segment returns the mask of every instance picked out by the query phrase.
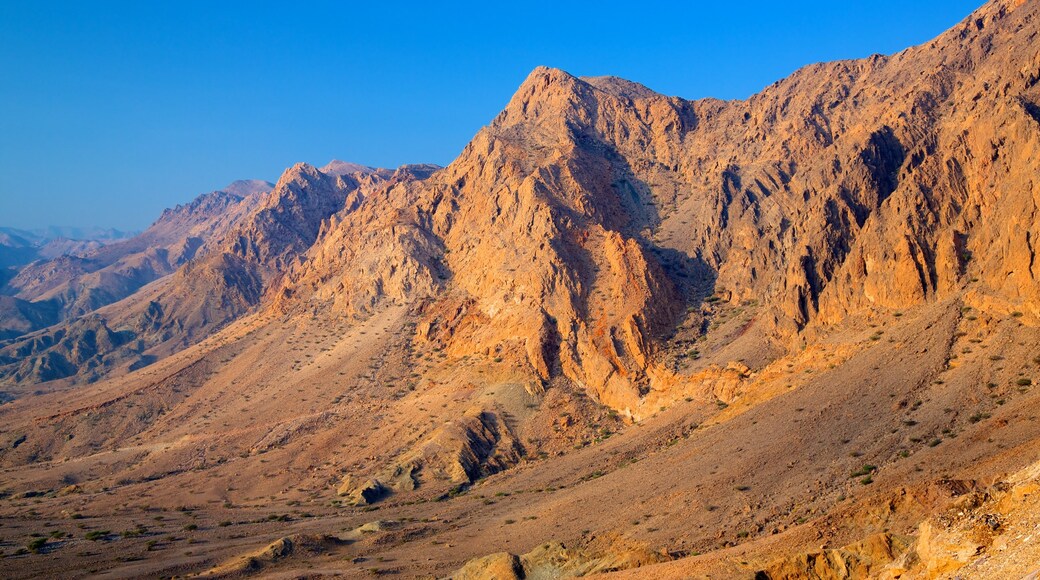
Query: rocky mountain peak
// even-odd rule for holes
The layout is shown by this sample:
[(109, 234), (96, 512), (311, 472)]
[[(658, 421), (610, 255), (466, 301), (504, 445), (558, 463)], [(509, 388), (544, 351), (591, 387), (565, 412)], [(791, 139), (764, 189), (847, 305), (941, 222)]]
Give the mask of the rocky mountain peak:
[(375, 168), (359, 164), (334, 159), (320, 169), (322, 172), (327, 174), (336, 176), (359, 173), (364, 174), (370, 174), (379, 171)]
[(237, 180), (222, 189), (222, 191), (236, 195), (240, 197), (245, 197), (269, 191), (274, 188), (274, 184), (264, 180), (254, 179)]

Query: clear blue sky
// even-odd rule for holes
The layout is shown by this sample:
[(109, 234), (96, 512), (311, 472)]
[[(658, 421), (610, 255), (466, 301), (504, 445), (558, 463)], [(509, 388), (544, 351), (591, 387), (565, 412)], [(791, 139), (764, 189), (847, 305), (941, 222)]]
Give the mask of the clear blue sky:
[(0, 226), (35, 227), (52, 224), (142, 229), (163, 209), (243, 177), (275, 180), (284, 168), (300, 160), (319, 165), (336, 158), (384, 167), (414, 162), (449, 163), (478, 129), (493, 118), (533, 67), (546, 64), (580, 75), (614, 75), (638, 81), (660, 92), (685, 97), (744, 98), (807, 63), (893, 52), (928, 40), (967, 16), (982, 0), (903, 0), (691, 2), (632, 1), (573, 4), (562, 0), (500, 3), (288, 2), (65, 2), (0, 0)]

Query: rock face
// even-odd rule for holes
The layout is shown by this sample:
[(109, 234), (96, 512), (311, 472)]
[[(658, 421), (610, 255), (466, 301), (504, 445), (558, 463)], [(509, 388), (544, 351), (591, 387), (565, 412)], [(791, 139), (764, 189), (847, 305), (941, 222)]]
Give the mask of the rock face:
[(632, 416), (643, 416), (642, 397), (670, 379), (656, 363), (656, 344), (671, 334), (686, 311), (714, 292), (732, 305), (753, 300), (763, 306), (753, 324), (773, 345), (794, 345), (800, 334), (872, 309), (899, 309), (963, 292), (971, 305), (1006, 314), (1018, 310), (1035, 320), (1038, 300), (1033, 241), (1037, 234), (1035, 175), (1038, 143), (1036, 57), (1024, 28), (1035, 27), (1031, 5), (991, 3), (973, 20), (928, 44), (895, 55), (809, 66), (744, 102), (690, 101), (657, 95), (644, 87), (614, 78), (580, 79), (555, 69), (535, 69), (493, 124), (481, 131), (451, 165), (424, 181), (399, 184), (375, 193), (350, 214), (338, 216), (284, 285), (281, 308), (320, 308), (361, 318), (383, 304), (424, 304), (420, 335), (458, 356), (475, 352), (510, 357), (544, 380), (559, 374), (587, 386), (601, 401)]

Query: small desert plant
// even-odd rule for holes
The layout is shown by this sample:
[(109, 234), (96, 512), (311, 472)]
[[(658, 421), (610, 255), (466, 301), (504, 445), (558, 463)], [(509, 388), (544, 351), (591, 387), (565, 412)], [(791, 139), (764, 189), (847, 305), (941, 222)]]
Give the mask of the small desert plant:
[(30, 552), (35, 554), (39, 553), (48, 540), (45, 538), (35, 538), (26, 544), (26, 549)]
[(866, 464), (851, 474), (851, 477), (856, 477), (865, 476), (870, 474), (877, 470), (876, 465)]
[(969, 422), (974, 424), (986, 419), (990, 418), (990, 415), (987, 413), (978, 412), (969, 417)]

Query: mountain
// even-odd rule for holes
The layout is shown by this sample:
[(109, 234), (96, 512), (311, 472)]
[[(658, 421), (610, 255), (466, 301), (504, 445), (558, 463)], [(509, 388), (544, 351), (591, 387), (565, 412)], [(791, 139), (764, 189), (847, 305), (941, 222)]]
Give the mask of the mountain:
[[(258, 198), (217, 196), (167, 213), (157, 223), (206, 224), (186, 259), (116, 301), (80, 311), (0, 346), (0, 440), (2, 537), (7, 546), (30, 542), (29, 531), (55, 533), (39, 554), (12, 556), (26, 578), (86, 567), (124, 576), (360, 575), (473, 578), (567, 577), (605, 572), (617, 577), (848, 578), (1023, 577), (1035, 572), (1035, 491), (1040, 483), (1040, 424), (1036, 420), (1040, 299), (1034, 243), (1040, 227), (1034, 178), (1040, 165), (1040, 3), (993, 0), (936, 40), (893, 55), (807, 66), (745, 101), (684, 100), (614, 77), (581, 78), (546, 66), (534, 69), (502, 111), (444, 168), (420, 165), (387, 170), (334, 161), (321, 169), (298, 163)], [(40, 276), (18, 300), (50, 296), (75, 276)], [(10, 304), (12, 329), (35, 324), (20, 302)], [(141, 253), (159, 245), (157, 234), (138, 245)]]
[[(371, 187), (426, 177), (433, 166), (405, 166), (396, 171), (367, 169), (351, 174), (328, 174), (302, 163), (287, 170), (276, 185), (260, 182), (236, 182), (227, 189), (198, 197), (191, 204), (167, 210), (151, 228), (125, 243), (111, 245), (83, 260), (66, 259), (34, 264), (20, 272), (7, 286), (17, 289), (18, 308), (24, 310), (28, 301), (43, 308), (57, 308), (64, 323), (47, 328), (26, 324), (23, 317), (10, 316), (13, 329), (43, 328), (0, 347), (0, 379), (17, 386), (59, 379), (92, 382), (113, 372), (134, 370), (201, 340), (236, 319), (255, 310), (266, 293), (314, 242), (323, 223), (336, 212), (350, 212)], [(100, 331), (123, 337), (100, 348), (93, 347), (94, 335)]]
[(66, 255), (79, 255), (87, 253), (109, 243), (130, 237), (130, 235), (113, 229), (90, 229), (53, 227), (29, 231), (6, 227), (0, 227), (0, 268), (4, 276), (0, 278), (0, 285), (13, 275), (12, 270), (38, 259), (50, 259)]
[[(56, 313), (36, 324), (22, 324), (17, 329), (5, 324), (0, 329), (9, 337), (21, 335), (64, 320), (80, 316), (130, 295), (148, 283), (172, 273), (175, 269), (192, 258), (202, 248), (204, 239), (230, 227), (240, 214), (247, 212), (273, 185), (260, 181), (237, 181), (223, 190), (200, 196), (191, 203), (168, 210), (147, 230), (131, 238), (94, 247), (84, 252), (62, 253), (23, 267), (4, 285), (4, 293), (12, 296), (21, 310), (31, 309)], [(47, 252), (39, 251), (39, 257), (46, 257)]]

